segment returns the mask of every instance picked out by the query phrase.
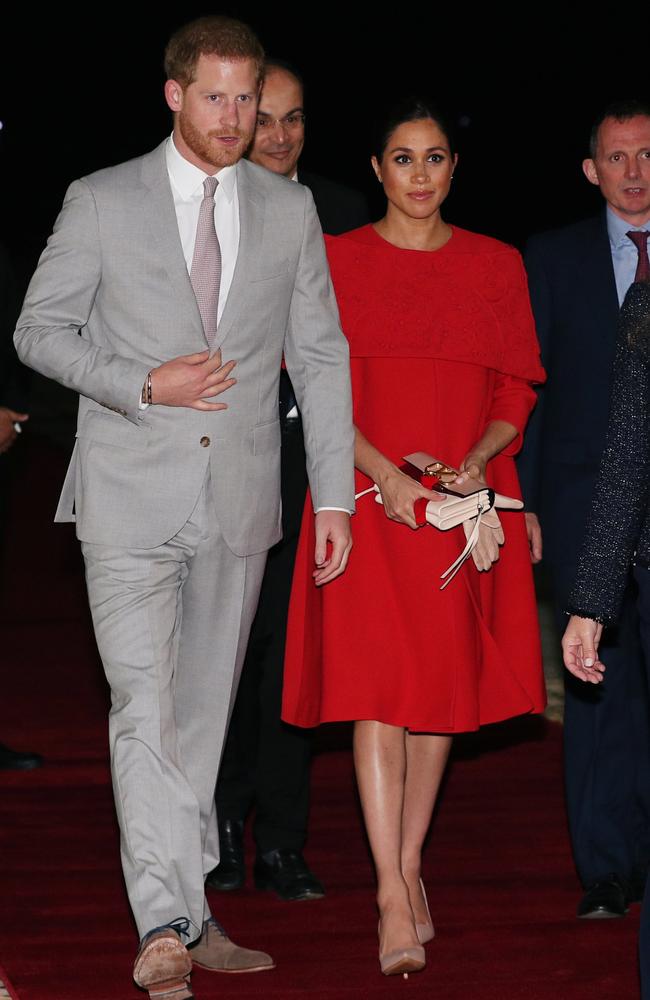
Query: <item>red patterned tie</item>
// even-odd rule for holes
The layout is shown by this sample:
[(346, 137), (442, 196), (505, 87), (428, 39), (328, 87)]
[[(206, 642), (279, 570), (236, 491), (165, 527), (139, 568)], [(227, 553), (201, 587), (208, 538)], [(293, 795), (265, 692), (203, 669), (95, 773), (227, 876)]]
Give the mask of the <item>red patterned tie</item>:
[(626, 235), (636, 246), (638, 253), (638, 262), (634, 280), (635, 282), (646, 281), (650, 281), (650, 263), (647, 244), (650, 233), (643, 231), (629, 231)]
[(219, 294), (221, 274), (221, 253), (214, 220), (214, 197), (218, 182), (217, 177), (207, 177), (204, 181), (204, 197), (201, 203), (190, 275), (191, 282), (195, 295), (202, 320), (205, 336), (209, 347), (213, 346), (216, 336)]

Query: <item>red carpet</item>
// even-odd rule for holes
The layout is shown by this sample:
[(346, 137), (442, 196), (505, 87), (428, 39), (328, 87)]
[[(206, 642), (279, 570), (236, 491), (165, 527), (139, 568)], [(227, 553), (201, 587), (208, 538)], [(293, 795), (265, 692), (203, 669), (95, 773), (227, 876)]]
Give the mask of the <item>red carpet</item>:
[(0, 997), (10, 997), (10, 1000), (18, 1000), (17, 995), (9, 982), (8, 977), (0, 965)]
[[(619, 1000), (637, 997), (636, 948), (638, 906), (622, 921), (580, 922), (574, 917), (578, 888), (569, 853), (562, 803), (559, 726), (525, 718), (459, 741), (425, 860), (425, 876), (437, 937), (427, 948), (428, 968), (407, 981), (383, 978), (378, 971), (372, 873), (358, 815), (349, 752), (323, 748), (341, 745), (340, 733), (321, 737), (313, 775), (313, 804), (308, 859), (329, 890), (323, 901), (289, 905), (250, 888), (232, 896), (211, 895), (213, 907), (236, 941), (272, 952), (279, 968), (269, 973), (228, 977), (197, 970), (193, 978), (197, 999), (268, 997), (272, 1000), (355, 998), (434, 997), (443, 1000)], [(61, 476), (61, 457), (33, 441), (21, 481), (21, 495), (31, 500), (13, 515), (2, 602), (0, 739), (15, 747), (42, 751), (48, 763), (37, 772), (0, 772), (0, 960), (19, 1000), (135, 1000), (142, 995), (129, 980), (136, 939), (122, 884), (106, 750), (106, 691), (87, 618), (78, 554), (69, 529), (48, 525)]]

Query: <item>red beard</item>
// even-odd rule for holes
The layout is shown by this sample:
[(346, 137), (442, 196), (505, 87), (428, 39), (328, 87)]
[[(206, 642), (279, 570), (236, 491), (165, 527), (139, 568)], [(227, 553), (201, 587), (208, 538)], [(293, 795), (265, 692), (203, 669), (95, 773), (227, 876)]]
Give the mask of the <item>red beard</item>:
[[(178, 123), (180, 134), (191, 151), (202, 160), (216, 168), (221, 168), (235, 163), (241, 158), (252, 141), (253, 131), (247, 132), (239, 128), (221, 129), (213, 129), (205, 133), (201, 132), (181, 110), (178, 115)], [(218, 145), (213, 140), (221, 136), (237, 136), (241, 141), (229, 148)]]

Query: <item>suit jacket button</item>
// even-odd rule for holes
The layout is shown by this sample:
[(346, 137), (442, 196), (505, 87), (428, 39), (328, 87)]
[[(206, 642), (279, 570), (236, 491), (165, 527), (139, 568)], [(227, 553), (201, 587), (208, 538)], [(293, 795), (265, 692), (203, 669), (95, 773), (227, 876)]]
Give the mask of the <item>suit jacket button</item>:
[(210, 438), (207, 436), (202, 436), (200, 440), (200, 445), (203, 447), (208, 447), (210, 444)]

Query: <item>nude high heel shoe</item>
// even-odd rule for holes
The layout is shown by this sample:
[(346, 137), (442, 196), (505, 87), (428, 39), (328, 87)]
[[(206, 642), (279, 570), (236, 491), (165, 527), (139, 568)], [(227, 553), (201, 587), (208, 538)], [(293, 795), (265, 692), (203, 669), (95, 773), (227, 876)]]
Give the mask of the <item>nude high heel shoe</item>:
[(420, 886), (427, 912), (428, 919), (428, 923), (416, 923), (416, 931), (418, 939), (422, 946), (434, 938), (435, 932), (430, 913), (425, 888), (422, 880), (420, 877)]
[[(409, 973), (422, 971), (426, 964), (424, 948), (421, 945), (394, 949), (384, 954), (379, 954), (380, 970), (385, 976), (401, 974), (407, 979)], [(378, 931), (382, 925), (380, 921)]]

